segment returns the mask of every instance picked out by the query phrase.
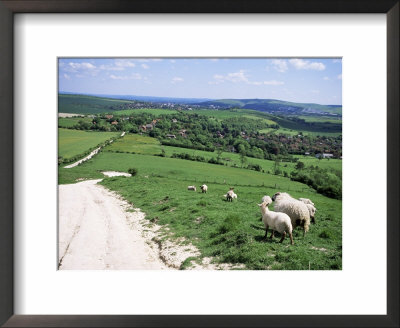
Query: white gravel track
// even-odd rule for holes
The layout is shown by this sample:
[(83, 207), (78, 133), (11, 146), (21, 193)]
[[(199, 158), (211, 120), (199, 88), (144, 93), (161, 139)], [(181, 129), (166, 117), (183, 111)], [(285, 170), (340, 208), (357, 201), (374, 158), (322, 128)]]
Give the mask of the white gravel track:
[(128, 204), (102, 186), (96, 183), (102, 180), (88, 180), (79, 183), (59, 186), (59, 270), (93, 270), (116, 269), (120, 270), (139, 269), (169, 269), (159, 257), (159, 250), (150, 244), (144, 236), (139, 222), (143, 217), (143, 213), (126, 211)]

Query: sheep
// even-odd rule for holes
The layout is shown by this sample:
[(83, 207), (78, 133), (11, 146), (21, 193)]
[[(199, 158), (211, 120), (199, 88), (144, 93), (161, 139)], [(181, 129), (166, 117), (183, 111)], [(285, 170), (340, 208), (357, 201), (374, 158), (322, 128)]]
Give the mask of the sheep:
[(232, 201), (234, 200), (232, 199), (237, 199), (237, 193), (236, 195), (233, 191), (233, 188), (231, 188), (224, 197), (226, 197), (227, 201), (233, 202)]
[(272, 230), (270, 238), (272, 239), (274, 236), (274, 230), (278, 231), (282, 236), (280, 242), (281, 244), (285, 238), (288, 232), (292, 246), (294, 244), (293, 240), (292, 229), (293, 231), (291, 220), (287, 214), (280, 212), (269, 211), (268, 206), (272, 203), (272, 199), (268, 196), (262, 197), (265, 201), (258, 205), (261, 209), (262, 216), (262, 220), (265, 226), (265, 234), (264, 238), (268, 237), (267, 236), (269, 226)]
[(306, 205), (302, 202), (293, 198), (287, 193), (276, 192), (272, 198), (275, 203), (274, 207), (274, 211), (286, 213), (291, 219), (293, 229), (300, 225), (303, 229), (303, 237), (309, 231), (310, 219), (310, 215), (309, 210)]
[(299, 198), (299, 200), (306, 204), (309, 204), (315, 206), (315, 205), (310, 199), (304, 198)]
[(312, 223), (315, 223), (315, 214), (316, 210), (315, 206), (314, 206), (310, 204), (306, 204), (307, 207), (309, 211), (310, 217)]
[(202, 193), (207, 193), (208, 187), (208, 186), (204, 184), (200, 186), (200, 187), (202, 191)]
[(196, 191), (196, 186), (188, 186), (187, 189), (189, 190)]
[(310, 199), (304, 198), (299, 198), (299, 200), (306, 204), (307, 207), (309, 211), (312, 224), (313, 223), (315, 223), (315, 214), (316, 210), (315, 205)]

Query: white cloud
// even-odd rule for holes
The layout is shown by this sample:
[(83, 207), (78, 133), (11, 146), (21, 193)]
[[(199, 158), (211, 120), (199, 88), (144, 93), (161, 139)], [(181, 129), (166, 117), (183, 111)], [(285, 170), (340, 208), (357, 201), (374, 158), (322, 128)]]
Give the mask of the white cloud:
[(176, 60), (171, 59), (170, 62), (172, 63), (176, 63)]
[(235, 83), (240, 82), (248, 82), (248, 79), (246, 75), (244, 70), (239, 70), (238, 72), (230, 73), (229, 72), (225, 78), (228, 81), (230, 81)]
[(322, 78), (324, 79), (323, 80), (327, 81), (331, 79), (330, 78), (326, 76)]
[(318, 90), (309, 90), (313, 93), (317, 94), (321, 91)]
[(341, 63), (341, 59), (333, 59), (332, 62), (335, 63)]
[(291, 59), (290, 58), (289, 63), (297, 69), (302, 70), (317, 70), (322, 71), (320, 70), (325, 70), (325, 66), (323, 63), (319, 62), (311, 62), (306, 60), (300, 59)]
[(69, 64), (68, 62), (68, 67), (65, 71), (76, 72), (80, 70), (92, 70), (96, 69), (96, 66), (88, 62), (77, 63), (75, 62), (70, 62)]
[(336, 78), (341, 80), (342, 78), (342, 74), (340, 74), (337, 76), (338, 77)]
[(67, 74), (63, 74), (63, 77), (68, 80), (70, 79), (70, 76)]
[(172, 83), (174, 84), (179, 82), (183, 82), (185, 80), (183, 78), (179, 77), (174, 77), (171, 82)]
[(103, 65), (99, 66), (100, 71), (101, 70), (116, 71), (122, 71), (126, 69), (122, 66), (106, 65)]
[(212, 58), (213, 59), (209, 59), (211, 60), (209, 61), (216, 62), (220, 60), (216, 58)]
[(271, 61), (271, 63), (275, 69), (276, 70), (282, 73), (287, 71), (288, 69), (287, 60), (275, 59)]
[(136, 65), (135, 63), (130, 60), (122, 59), (118, 59), (116, 60), (115, 60), (114, 64), (116, 65), (114, 66), (121, 67), (135, 67)]
[(268, 81), (253, 81), (249, 80), (249, 76), (244, 72), (246, 71), (242, 69), (237, 72), (229, 73), (226, 75), (215, 74), (213, 77), (214, 81), (207, 82), (210, 84), (220, 84), (226, 82), (226, 81), (234, 83), (244, 83), (252, 85), (282, 85), (285, 83), (283, 82), (274, 80)]
[(138, 73), (134, 73), (134, 74), (122, 76), (117, 75), (113, 75), (113, 74), (109, 76), (111, 79), (118, 80), (127, 80), (134, 79), (138, 80), (142, 79), (142, 76)]
[(141, 64), (141, 67), (144, 69), (149, 69), (149, 66), (146, 64)]
[(282, 81), (271, 80), (269, 81), (265, 81), (263, 82), (265, 86), (266, 85), (282, 85), (285, 83)]

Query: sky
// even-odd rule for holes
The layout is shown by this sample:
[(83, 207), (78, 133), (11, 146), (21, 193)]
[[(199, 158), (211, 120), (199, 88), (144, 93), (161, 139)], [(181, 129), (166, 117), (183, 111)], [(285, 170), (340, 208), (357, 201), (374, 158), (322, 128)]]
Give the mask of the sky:
[(225, 99), (229, 98), (238, 99), (254, 98), (265, 99), (276, 99), (295, 102), (342, 105), (342, 61), (338, 58), (141, 58), (60, 58), (58, 62), (59, 74), (59, 92), (69, 92), (87, 94), (153, 96), (166, 97)]

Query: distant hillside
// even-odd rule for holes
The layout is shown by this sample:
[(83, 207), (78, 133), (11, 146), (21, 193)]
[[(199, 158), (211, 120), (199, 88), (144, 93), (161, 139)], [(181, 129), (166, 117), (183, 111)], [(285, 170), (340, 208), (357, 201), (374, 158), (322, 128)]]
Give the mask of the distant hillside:
[(92, 114), (101, 113), (124, 109), (128, 109), (137, 102), (126, 100), (121, 100), (108, 98), (89, 96), (84, 95), (66, 94), (58, 94), (58, 112), (63, 113), (71, 113)]
[[(103, 98), (107, 98), (125, 100), (148, 102), (165, 103), (188, 104), (214, 100), (209, 98), (187, 98), (165, 97), (144, 96), (128, 95), (118, 95), (98, 94), (80, 94), (83, 96), (91, 96)], [(74, 94), (67, 92), (60, 92), (60, 94), (69, 95)]]
[(342, 116), (342, 106), (338, 105), (324, 105), (309, 103), (296, 103), (271, 99), (222, 99), (220, 100), (215, 100), (196, 103), (198, 105), (207, 107), (214, 106), (217, 108), (237, 108), (252, 109), (265, 112), (287, 114), (310, 114), (325, 115)]

